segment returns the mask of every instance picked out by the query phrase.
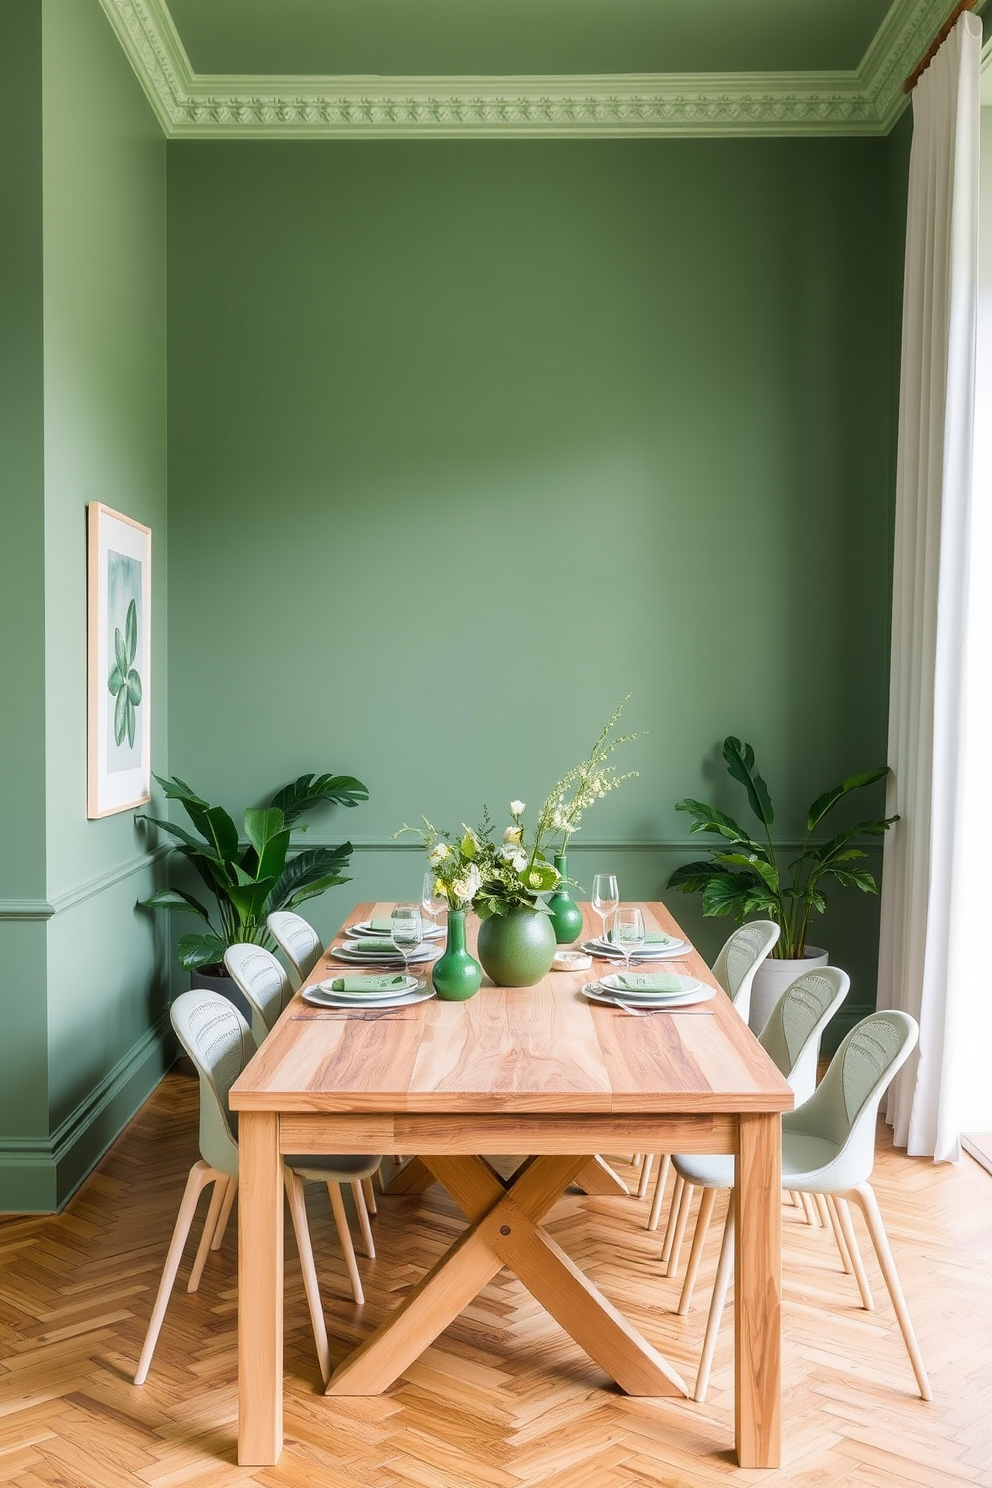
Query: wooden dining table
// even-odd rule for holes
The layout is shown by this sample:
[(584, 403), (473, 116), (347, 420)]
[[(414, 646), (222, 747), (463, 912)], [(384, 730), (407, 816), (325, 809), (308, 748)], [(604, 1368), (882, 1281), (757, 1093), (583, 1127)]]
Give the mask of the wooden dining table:
[[(239, 1463), (274, 1465), (282, 1448), (283, 1290), (283, 1154), (340, 1152), (414, 1154), (406, 1171), (421, 1183), (440, 1181), (463, 1210), (468, 1226), (401, 1303), (336, 1367), (327, 1385), (327, 1395), (374, 1395), (386, 1390), (505, 1266), (625, 1392), (643, 1396), (687, 1396), (679, 1374), (568, 1257), (541, 1223), (568, 1186), (588, 1174), (596, 1154), (629, 1151), (734, 1153), (739, 1205), (735, 1257), (735, 1444), (740, 1467), (776, 1468), (780, 1452), (780, 1114), (793, 1105), (792, 1092), (722, 991), (702, 1005), (640, 1017), (583, 998), (581, 985), (607, 968), (599, 961), (595, 972), (551, 972), (533, 988), (504, 988), (487, 983), (467, 1003), (431, 1000), (380, 1015), (312, 1007), (297, 995), (230, 1092), (239, 1122)], [(716, 987), (704, 960), (690, 947), (672, 969)], [(647, 926), (682, 935), (663, 903), (642, 904)], [(344, 971), (330, 946), (307, 984)], [(526, 1154), (509, 1178), (500, 1177), (490, 1156)], [(389, 914), (390, 905), (362, 903), (346, 923)], [(586, 906), (586, 935), (595, 933)]]

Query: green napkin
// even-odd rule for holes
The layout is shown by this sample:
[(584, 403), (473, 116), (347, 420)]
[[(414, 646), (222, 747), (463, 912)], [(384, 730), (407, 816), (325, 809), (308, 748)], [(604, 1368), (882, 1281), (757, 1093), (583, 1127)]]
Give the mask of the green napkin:
[[(396, 955), (400, 955), (391, 939), (382, 939), (371, 937), (355, 937), (361, 951), (376, 955), (384, 953)], [(410, 947), (411, 950), (417, 947)]]
[(378, 934), (383, 935), (387, 937), (391, 935), (392, 924), (391, 917), (383, 917), (379, 918), (372, 918), (367, 922), (370, 928)]
[(619, 974), (616, 979), (623, 989), (630, 992), (673, 993), (685, 990), (685, 980), (671, 973), (650, 973), (634, 974)]
[[(644, 938), (644, 944), (661, 946), (670, 945), (675, 943), (675, 938), (665, 932), (659, 931), (646, 931)], [(612, 942), (615, 940), (614, 932), (610, 931), (607, 935), (607, 939)]]
[[(398, 990), (406, 985), (406, 978), (401, 975), (389, 975), (367, 976), (358, 975), (337, 977), (330, 981), (329, 990), (337, 992), (360, 993)], [(325, 988), (329, 985), (324, 983)]]

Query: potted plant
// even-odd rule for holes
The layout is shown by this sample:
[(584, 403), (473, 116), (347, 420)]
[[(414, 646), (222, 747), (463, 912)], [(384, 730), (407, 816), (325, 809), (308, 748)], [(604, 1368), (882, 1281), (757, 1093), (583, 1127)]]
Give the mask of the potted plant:
[(710, 833), (722, 839), (722, 847), (708, 859), (682, 865), (669, 877), (668, 886), (687, 892), (701, 892), (703, 914), (709, 916), (732, 915), (739, 922), (765, 917), (780, 926), (780, 938), (754, 979), (751, 1007), (751, 1026), (760, 1030), (784, 987), (812, 965), (826, 963), (827, 953), (807, 942), (812, 916), (825, 912), (824, 879), (868, 893), (878, 892), (873, 874), (859, 863), (867, 854), (854, 844), (857, 838), (883, 835), (899, 817), (863, 820), (841, 830), (825, 842), (813, 842), (813, 833), (846, 795), (882, 780), (888, 773), (887, 765), (851, 777), (816, 798), (807, 811), (805, 837), (797, 856), (782, 864), (770, 833), (776, 817), (767, 787), (756, 767), (753, 746), (729, 735), (722, 746), (728, 773), (743, 786), (750, 809), (761, 824), (763, 841), (757, 840), (729, 816), (714, 807), (688, 797), (675, 806), (695, 818), (689, 831)]
[(181, 888), (164, 889), (141, 902), (145, 907), (186, 910), (205, 922), (206, 930), (181, 936), (177, 944), (178, 961), (185, 969), (204, 977), (226, 977), (223, 952), (233, 944), (245, 942), (274, 947), (266, 927), (267, 915), (276, 910), (294, 909), (333, 886), (350, 880), (341, 871), (349, 865), (352, 843), (304, 850), (289, 857), (291, 837), (305, 812), (324, 802), (352, 807), (368, 798), (367, 788), (355, 777), (306, 774), (274, 793), (267, 807), (246, 809), (243, 819), (244, 847), (236, 823), (223, 808), (211, 806), (179, 778), (155, 777), (168, 799), (180, 802), (195, 831), (145, 814), (142, 818), (175, 838), (178, 852), (190, 863), (215, 901), (215, 918), (204, 903)]

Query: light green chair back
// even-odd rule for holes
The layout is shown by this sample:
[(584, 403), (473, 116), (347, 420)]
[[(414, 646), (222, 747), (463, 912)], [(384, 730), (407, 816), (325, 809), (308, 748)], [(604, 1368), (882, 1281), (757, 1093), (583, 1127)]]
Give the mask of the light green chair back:
[(228, 1096), (231, 1087), (255, 1052), (255, 1044), (247, 1024), (228, 999), (212, 991), (196, 989), (180, 995), (171, 1006), (171, 1020), (180, 1042), (197, 1069), (200, 1081), (199, 1145), (202, 1158), (212, 1167), (231, 1177), (238, 1174), (237, 1115), (228, 1109)]
[(247, 1001), (252, 1013), (252, 1032), (259, 1048), (293, 995), (293, 990), (286, 972), (271, 952), (257, 945), (244, 943), (229, 947), (224, 955), (225, 966)]
[(798, 1105), (808, 1100), (815, 1088), (821, 1038), (827, 1025), (846, 997), (850, 986), (850, 977), (839, 968), (825, 967), (804, 973), (789, 985), (778, 1001), (759, 1036), (759, 1041), (791, 1085)]
[(306, 919), (291, 911), (277, 911), (267, 917), (267, 929), (288, 960), (302, 985), (323, 953), (324, 946), (316, 932)]
[(877, 1113), (881, 1097), (917, 1042), (919, 1028), (913, 1018), (897, 1009), (875, 1013), (864, 1019), (844, 1038), (818, 1087), (804, 1105), (783, 1114), (783, 1186), (827, 1194), (846, 1192), (869, 1180), (874, 1164)]
[(758, 920), (740, 927), (726, 941), (712, 967), (713, 975), (730, 998), (745, 1023), (749, 1020), (751, 988), (755, 972), (779, 939), (780, 927), (772, 922)]

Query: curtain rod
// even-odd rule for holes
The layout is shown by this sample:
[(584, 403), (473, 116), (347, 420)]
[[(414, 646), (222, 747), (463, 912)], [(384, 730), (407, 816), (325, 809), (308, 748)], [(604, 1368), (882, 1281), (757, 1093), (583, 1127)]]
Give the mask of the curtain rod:
[(959, 0), (950, 14), (922, 59), (914, 70), (906, 79), (903, 85), (903, 91), (907, 94), (911, 92), (945, 40), (950, 33), (961, 14), (975, 8), (979, 0)]

